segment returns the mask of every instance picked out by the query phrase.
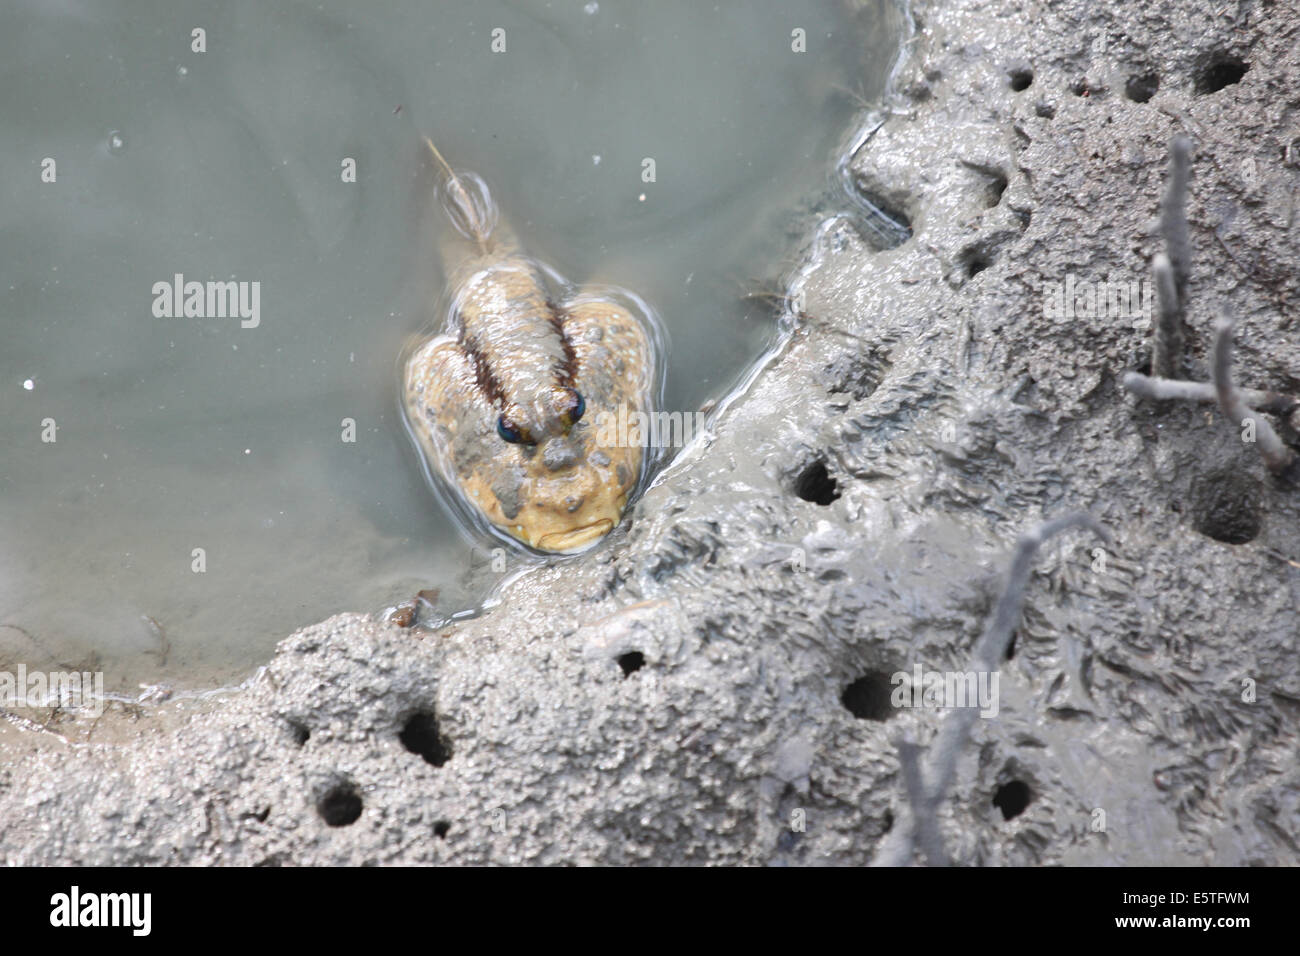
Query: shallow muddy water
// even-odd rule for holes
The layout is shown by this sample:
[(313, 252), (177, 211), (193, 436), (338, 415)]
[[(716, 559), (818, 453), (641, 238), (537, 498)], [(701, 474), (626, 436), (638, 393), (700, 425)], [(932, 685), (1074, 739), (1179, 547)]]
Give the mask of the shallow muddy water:
[[(892, 2), (586, 2), (177, 3), (60, 1), (8, 3), (0, 14), (0, 449), (0, 666), (96, 665), (119, 690), (159, 681), (197, 689), (245, 676), (293, 629), (341, 610), (378, 609), (434, 588), (442, 616), (475, 607), (524, 557), (492, 565), (492, 542), (467, 537), (425, 481), (398, 414), (398, 359), (406, 343), (432, 320), (442, 284), (435, 239), (445, 225), (420, 137), (429, 133), (454, 166), (481, 174), (527, 251), (573, 281), (618, 284), (650, 302), (666, 327), (664, 409), (690, 411), (724, 394), (775, 335), (772, 309), (740, 296), (781, 275), (832, 184), (836, 148), (860, 103), (878, 96), (897, 49), (899, 21)], [(245, 282), (242, 314), (174, 314), (173, 282)], [(792, 52), (793, 29), (806, 30), (806, 52)]]

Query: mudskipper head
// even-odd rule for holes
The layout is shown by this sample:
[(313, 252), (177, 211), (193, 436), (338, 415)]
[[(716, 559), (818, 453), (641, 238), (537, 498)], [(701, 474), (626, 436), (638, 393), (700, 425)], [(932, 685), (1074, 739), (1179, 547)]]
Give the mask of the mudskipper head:
[(553, 553), (583, 550), (610, 532), (619, 522), (642, 471), (643, 452), (641, 444), (621, 441), (607, 423), (649, 405), (654, 366), (646, 333), (634, 315), (616, 301), (580, 291), (558, 308), (551, 295), (565, 286), (560, 277), (518, 251), (498, 217), (485, 183), (473, 174), (453, 170), (430, 140), (425, 143), (440, 169), (443, 206), (456, 233), (474, 246), (454, 270), (446, 257), (453, 293), (444, 332), (417, 349), (407, 366), (407, 413), (420, 442), (428, 442), (436, 468), (469, 507), (500, 531), (534, 549)]
[(640, 448), (602, 447), (597, 440), (599, 432), (585, 396), (576, 388), (557, 386), (540, 404), (550, 413), (540, 419), (516, 405), (509, 406), (496, 418), (497, 439), (515, 447), (508, 452), (516, 462), (492, 487), (488, 516), (497, 527), (534, 549), (550, 552), (572, 552), (586, 548), (610, 532), (618, 524), (640, 470)]

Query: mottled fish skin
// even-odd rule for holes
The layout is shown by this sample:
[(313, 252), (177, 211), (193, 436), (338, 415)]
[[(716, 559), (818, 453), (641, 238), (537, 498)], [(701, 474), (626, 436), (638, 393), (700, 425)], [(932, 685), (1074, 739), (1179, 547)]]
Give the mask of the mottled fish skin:
[(480, 371), (480, 387), (511, 412), (511, 420), (535, 436), (562, 428), (556, 404), (557, 394), (573, 385), (572, 347), (561, 330), (558, 313), (546, 297), (544, 278), (531, 262), (515, 255), (472, 274), (462, 287), (452, 318), (460, 347), (468, 353)]
[[(418, 345), (404, 368), (404, 406), (411, 426), (440, 476), (498, 530), (539, 551), (582, 550), (617, 526), (642, 469), (643, 448), (622, 446), (609, 437), (617, 431), (597, 424), (650, 408), (655, 361), (644, 326), (618, 302), (581, 290), (564, 304), (552, 302), (544, 270), (495, 230), (491, 244), (478, 235), (480, 248), (454, 270), (456, 291), (446, 329)], [(497, 421), (503, 414), (533, 442), (512, 444), (498, 434)], [(564, 413), (571, 407), (573, 389), (582, 395), (586, 413), (572, 425)]]

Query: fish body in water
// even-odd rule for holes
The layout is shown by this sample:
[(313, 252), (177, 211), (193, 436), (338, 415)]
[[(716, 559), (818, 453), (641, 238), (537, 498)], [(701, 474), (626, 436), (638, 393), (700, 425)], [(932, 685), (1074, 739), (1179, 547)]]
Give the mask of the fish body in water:
[(519, 250), (499, 220), (486, 186), (474, 174), (454, 172), (428, 142), (442, 169), (444, 206), (463, 243), (447, 264), (453, 292), (444, 329), (418, 343), (405, 363), (403, 393), (406, 420), (434, 471), (468, 511), (499, 532), (540, 552), (571, 552), (587, 548), (617, 526), (646, 466), (646, 449), (602, 425), (651, 409), (656, 382), (654, 350), (633, 298), (607, 289), (579, 289), (567, 296), (559, 277)]

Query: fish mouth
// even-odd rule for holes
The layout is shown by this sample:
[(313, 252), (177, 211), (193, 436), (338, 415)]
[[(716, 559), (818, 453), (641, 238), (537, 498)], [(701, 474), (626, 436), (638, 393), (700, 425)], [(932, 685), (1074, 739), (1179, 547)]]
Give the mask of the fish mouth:
[(610, 518), (604, 518), (593, 523), (574, 529), (562, 532), (553, 532), (543, 535), (535, 545), (538, 549), (553, 552), (564, 552), (576, 550), (586, 546), (606, 535), (612, 530), (614, 523)]

